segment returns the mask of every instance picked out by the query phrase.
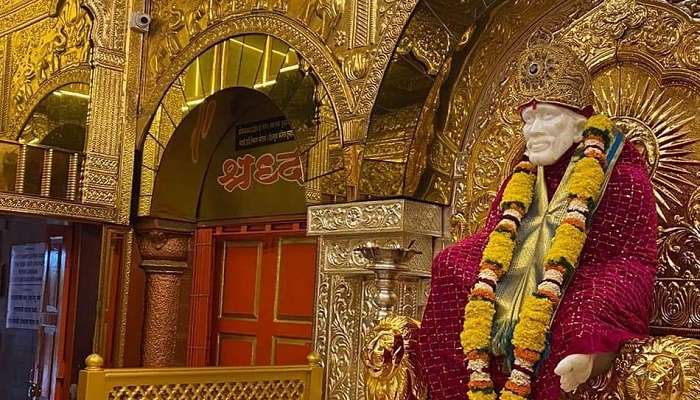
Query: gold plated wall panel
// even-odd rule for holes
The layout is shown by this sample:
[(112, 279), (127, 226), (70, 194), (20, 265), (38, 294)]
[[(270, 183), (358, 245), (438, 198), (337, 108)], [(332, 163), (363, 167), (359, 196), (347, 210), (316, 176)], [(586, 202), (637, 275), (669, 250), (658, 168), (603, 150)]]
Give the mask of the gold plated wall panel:
[(217, 42), (236, 35), (255, 32), (269, 34), (284, 41), (300, 53), (329, 93), (332, 105), (342, 124), (343, 136), (347, 141), (359, 140), (366, 135), (367, 116), (371, 110), (384, 72), (402, 29), (415, 5), (417, 0), (366, 0), (355, 2), (340, 0), (314, 0), (310, 1), (278, 0), (274, 1), (196, 2), (169, 0), (160, 0), (153, 3), (154, 25), (149, 37), (150, 49), (147, 57), (149, 68), (144, 85), (144, 103), (141, 109), (142, 129), (155, 111), (156, 106), (168, 87), (189, 62), (204, 50)]
[(58, 0), (5, 0), (0, 6), (0, 36), (16, 30), (56, 13), (57, 6), (59, 2)]
[(438, 206), (406, 200), (375, 201), (310, 207), (308, 211), (308, 230), (310, 235), (319, 236), (319, 269), (317, 283), (317, 307), (315, 311), (314, 347), (319, 353), (327, 372), (325, 378), (326, 398), (347, 400), (364, 398), (364, 366), (360, 350), (365, 342), (365, 337), (375, 324), (378, 308), (374, 301), (376, 291), (373, 274), (364, 268), (369, 261), (353, 250), (371, 240), (380, 246), (408, 246), (413, 240), (414, 248), (422, 252), (409, 262), (409, 276), (399, 284), (397, 313), (419, 319), (426, 300), (426, 289), (429, 285), (430, 270), (436, 239), (442, 238), (442, 209)]
[(3, 103), (5, 121), (4, 130), (6, 138), (15, 139), (35, 106), (48, 94), (59, 87), (72, 82), (90, 83), (90, 73), (87, 64), (90, 49), (89, 40), (91, 22), (86, 12), (80, 8), (78, 0), (72, 0), (65, 2), (56, 18), (43, 19), (25, 28), (11, 34), (8, 38), (9, 47), (8, 58), (4, 72), (7, 86), (9, 85), (8, 101)]

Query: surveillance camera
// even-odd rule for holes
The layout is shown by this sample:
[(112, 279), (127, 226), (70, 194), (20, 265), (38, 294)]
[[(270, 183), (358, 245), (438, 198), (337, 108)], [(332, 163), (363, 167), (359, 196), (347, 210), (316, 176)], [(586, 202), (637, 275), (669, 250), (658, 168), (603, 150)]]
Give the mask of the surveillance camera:
[(132, 14), (131, 21), (131, 28), (139, 32), (144, 33), (148, 32), (150, 25), (152, 21), (152, 17), (149, 14), (141, 12), (136, 12)]

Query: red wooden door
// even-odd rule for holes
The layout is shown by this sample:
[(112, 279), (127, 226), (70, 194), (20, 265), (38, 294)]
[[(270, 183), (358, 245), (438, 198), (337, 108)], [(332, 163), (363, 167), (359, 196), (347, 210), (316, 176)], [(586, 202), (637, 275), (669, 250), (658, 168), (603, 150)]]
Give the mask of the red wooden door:
[(215, 302), (213, 336), (213, 361), (222, 366), (304, 364), (311, 347), (316, 269), (316, 239), (299, 236), (284, 236), (269, 234), (265, 236), (221, 240), (216, 256), (218, 293)]

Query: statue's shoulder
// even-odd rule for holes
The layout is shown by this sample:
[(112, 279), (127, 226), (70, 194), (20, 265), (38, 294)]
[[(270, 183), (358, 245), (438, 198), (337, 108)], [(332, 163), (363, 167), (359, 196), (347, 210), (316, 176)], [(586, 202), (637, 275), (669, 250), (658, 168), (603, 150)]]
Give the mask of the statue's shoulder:
[(487, 234), (483, 232), (478, 232), (463, 239), (449, 246), (438, 252), (433, 262), (433, 277), (449, 275), (462, 274), (467, 270), (477, 268), (487, 239)]
[(615, 165), (614, 170), (610, 178), (609, 184), (639, 185), (651, 188), (651, 179), (650, 179), (647, 161), (645, 157), (638, 149), (635, 145), (628, 140), (626, 140), (623, 146), (623, 149)]

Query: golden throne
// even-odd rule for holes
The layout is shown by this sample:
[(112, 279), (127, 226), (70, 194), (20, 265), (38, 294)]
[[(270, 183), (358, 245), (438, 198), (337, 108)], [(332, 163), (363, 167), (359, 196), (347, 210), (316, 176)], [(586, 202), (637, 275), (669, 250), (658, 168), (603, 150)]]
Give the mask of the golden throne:
[[(494, 11), (481, 37), (477, 39), (452, 91), (443, 135), (450, 136), (450, 129), (466, 131), (461, 147), (468, 150), (456, 156), (451, 226), (454, 241), (479, 228), (497, 188), (520, 151), (519, 118), (513, 111), (512, 60), (524, 46), (525, 38), (543, 29), (554, 32), (554, 40), (571, 47), (585, 60), (591, 72), (596, 96), (596, 109), (611, 116), (647, 159), (655, 191), (659, 221), (658, 257), (659, 265), (651, 323), (652, 337), (647, 340), (630, 342), (621, 348), (612, 367), (606, 374), (593, 378), (569, 397), (579, 399), (700, 399), (700, 215), (700, 21), (697, 14), (690, 14), (677, 5), (687, 2), (649, 0), (555, 1), (526, 0), (506, 2)], [(382, 320), (368, 336), (364, 350), (366, 393), (369, 400), (424, 398), (427, 394), (414, 339), (420, 322), (394, 315)]]

